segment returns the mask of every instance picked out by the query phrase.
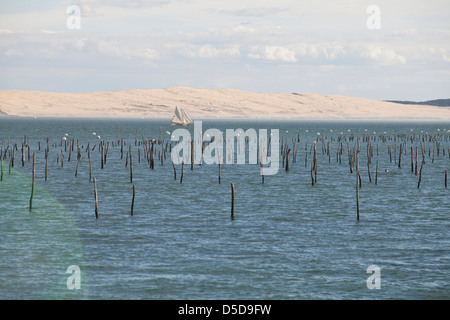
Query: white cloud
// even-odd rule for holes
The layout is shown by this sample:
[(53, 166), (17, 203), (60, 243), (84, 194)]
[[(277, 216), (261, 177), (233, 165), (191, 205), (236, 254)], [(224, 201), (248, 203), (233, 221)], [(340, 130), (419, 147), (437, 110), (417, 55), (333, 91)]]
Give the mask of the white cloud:
[[(24, 83), (14, 70), (34, 65), (41, 69), (53, 67), (64, 73), (69, 59), (79, 74), (98, 74), (98, 79), (104, 78), (104, 88), (110, 84), (117, 88), (121, 86), (139, 86), (148, 76), (144, 66), (155, 67), (163, 76), (150, 79), (153, 86), (175, 85), (183, 81), (193, 86), (227, 82), (226, 86), (284, 91), (300, 85), (316, 91), (328, 88), (336, 90), (338, 83), (350, 93), (390, 90), (382, 81), (387, 72), (394, 79), (406, 79), (420, 83), (439, 83), (430, 90), (444, 90), (448, 85), (448, 65), (450, 61), (449, 20), (442, 17), (446, 11), (435, 6), (416, 3), (382, 4), (382, 30), (371, 31), (366, 28), (366, 6), (355, 0), (321, 1), (303, 5), (293, 0), (246, 2), (235, 0), (220, 2), (170, 0), (166, 1), (122, 0), (85, 0), (42, 2), (41, 9), (21, 11), (17, 8), (23, 5), (23, 0), (13, 1), (17, 9), (0, 13), (0, 54), (14, 84)], [(82, 6), (81, 30), (68, 30), (66, 26), (67, 15), (65, 9), (70, 3)], [(380, 76), (369, 88), (358, 87), (361, 78), (371, 72), (379, 72)], [(126, 70), (130, 81), (122, 81), (120, 77), (107, 77), (97, 70), (108, 70), (109, 75)], [(92, 90), (101, 85), (101, 81), (91, 82)], [(308, 71), (308, 80), (303, 80), (305, 71)], [(432, 12), (422, 13), (423, 7)], [(82, 86), (87, 87), (89, 82), (85, 81)], [(417, 85), (425, 93), (424, 86)], [(56, 82), (53, 86), (63, 86)]]
[(231, 10), (219, 10), (218, 12), (223, 14), (239, 16), (248, 17), (262, 17), (274, 15), (289, 10), (286, 8), (272, 7), (268, 7), (248, 8), (247, 6), (247, 8)]
[(253, 47), (252, 52), (247, 55), (249, 58), (256, 59), (264, 59), (273, 61), (294, 62), (298, 61), (294, 51), (284, 47), (278, 46), (265, 46), (263, 47)]
[(377, 63), (384, 64), (396, 64), (398, 63), (405, 64), (407, 59), (403, 56), (396, 53), (392, 48), (384, 47), (378, 45), (368, 44), (361, 54), (362, 57), (368, 58)]
[(79, 4), (80, 3), (84, 5), (88, 5), (94, 7), (107, 6), (111, 7), (130, 8), (136, 8), (151, 7), (163, 5), (168, 3), (171, 1), (155, 0), (79, 0)]
[(325, 59), (325, 61), (331, 61), (335, 60), (339, 57), (344, 56), (348, 53), (344, 45), (337, 42), (323, 42), (315, 43), (313, 42), (309, 43), (303, 42), (301, 43), (297, 43), (293, 45), (293, 49), (298, 56), (311, 58), (317, 60), (321, 59)]
[(240, 56), (240, 49), (238, 45), (234, 45), (229, 47), (222, 48), (218, 48), (209, 44), (203, 45), (202, 46), (196, 45), (186, 44), (188, 45), (184, 45), (178, 46), (178, 50), (180, 54), (190, 58), (214, 58), (222, 56), (226, 56), (235, 57)]
[(275, 46), (266, 46), (265, 49), (265, 58), (269, 60), (279, 60), (287, 62), (296, 62), (297, 60), (295, 54), (295, 52), (289, 49), (283, 47)]
[(159, 58), (159, 54), (157, 50), (145, 47), (139, 46), (136, 40), (131, 47), (129, 44), (119, 43), (115, 41), (100, 40), (97, 44), (97, 51), (103, 55), (115, 57), (119, 58), (130, 59), (135, 57), (149, 59), (155, 59)]

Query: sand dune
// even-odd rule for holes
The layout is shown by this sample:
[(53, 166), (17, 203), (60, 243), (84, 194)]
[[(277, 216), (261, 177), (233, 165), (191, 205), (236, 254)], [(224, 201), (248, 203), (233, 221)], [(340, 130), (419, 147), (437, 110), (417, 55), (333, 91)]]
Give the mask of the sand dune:
[(171, 118), (176, 105), (182, 108), (194, 119), (221, 118), (261, 118), (331, 120), (363, 119), (378, 120), (450, 120), (450, 108), (415, 105), (405, 105), (369, 99), (342, 96), (311, 93), (256, 93), (240, 91), (235, 89), (219, 89), (215, 90), (180, 87), (173, 87), (165, 89), (142, 89), (101, 92), (77, 93), (62, 93), (7, 90), (0, 91), (0, 116), (55, 117), (100, 117), (123, 118)]

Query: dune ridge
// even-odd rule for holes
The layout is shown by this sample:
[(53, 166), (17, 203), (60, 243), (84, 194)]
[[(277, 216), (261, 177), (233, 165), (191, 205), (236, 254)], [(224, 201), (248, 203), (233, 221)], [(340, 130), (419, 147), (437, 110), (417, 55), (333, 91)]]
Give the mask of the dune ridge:
[(0, 90), (0, 116), (45, 117), (138, 118), (171, 118), (176, 106), (183, 108), (193, 119), (247, 118), (262, 119), (299, 119), (322, 120), (440, 120), (445, 121), (450, 120), (450, 108), (424, 105), (405, 105), (371, 99), (313, 93), (263, 93), (247, 92), (234, 89), (204, 89), (181, 87), (172, 87), (164, 89), (134, 89), (111, 91), (79, 93), (61, 93), (36, 91)]

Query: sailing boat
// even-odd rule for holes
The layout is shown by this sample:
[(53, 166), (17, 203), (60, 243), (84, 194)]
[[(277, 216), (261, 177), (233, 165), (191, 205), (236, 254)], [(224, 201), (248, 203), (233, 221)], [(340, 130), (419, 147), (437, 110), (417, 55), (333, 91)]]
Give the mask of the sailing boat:
[(176, 107), (174, 117), (173, 115), (172, 121), (172, 125), (177, 126), (187, 126), (191, 124), (192, 122), (192, 120), (190, 118), (183, 110)]

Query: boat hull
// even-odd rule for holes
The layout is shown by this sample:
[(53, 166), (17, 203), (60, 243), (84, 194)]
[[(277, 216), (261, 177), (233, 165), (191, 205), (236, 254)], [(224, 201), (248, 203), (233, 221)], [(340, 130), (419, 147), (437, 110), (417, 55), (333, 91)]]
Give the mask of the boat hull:
[(191, 124), (175, 124), (173, 123), (170, 125), (175, 126), (188, 126)]

